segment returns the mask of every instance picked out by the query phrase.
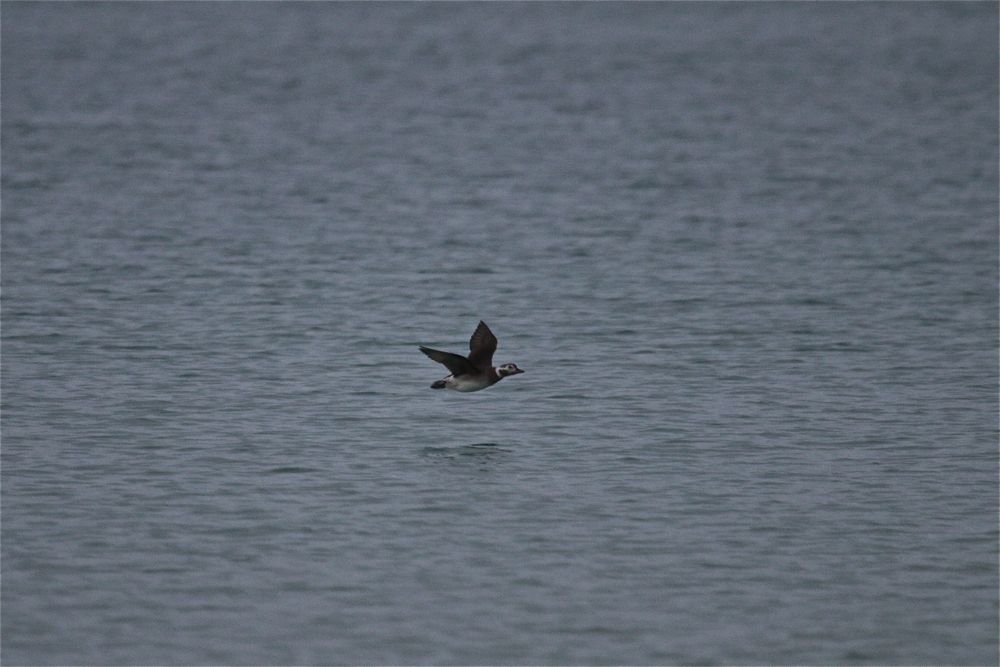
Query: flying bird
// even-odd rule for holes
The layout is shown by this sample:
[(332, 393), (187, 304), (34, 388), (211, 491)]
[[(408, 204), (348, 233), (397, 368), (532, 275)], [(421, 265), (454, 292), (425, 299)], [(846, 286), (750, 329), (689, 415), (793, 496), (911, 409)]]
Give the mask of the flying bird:
[(512, 363), (507, 363), (497, 367), (492, 367), (492, 359), (497, 346), (497, 339), (484, 322), (480, 321), (470, 340), (470, 352), (468, 357), (453, 353), (436, 350), (422, 346), (418, 348), (430, 358), (446, 366), (451, 374), (443, 379), (433, 383), (430, 388), (437, 389), (447, 388), (463, 392), (472, 392), (487, 388), (507, 376), (519, 374), (525, 372)]

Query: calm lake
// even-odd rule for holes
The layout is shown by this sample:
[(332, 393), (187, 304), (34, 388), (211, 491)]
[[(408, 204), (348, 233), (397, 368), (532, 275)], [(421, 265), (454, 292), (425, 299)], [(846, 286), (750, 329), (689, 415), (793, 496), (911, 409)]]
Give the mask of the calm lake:
[[(2, 655), (6, 665), (538, 664), (690, 664), (997, 665), (998, 653), (998, 7), (997, 3), (2, 3)], [(473, 395), (428, 388), (445, 370), (417, 350), (419, 344), (463, 353), (480, 318), (500, 339), (495, 362), (515, 362), (527, 372)]]

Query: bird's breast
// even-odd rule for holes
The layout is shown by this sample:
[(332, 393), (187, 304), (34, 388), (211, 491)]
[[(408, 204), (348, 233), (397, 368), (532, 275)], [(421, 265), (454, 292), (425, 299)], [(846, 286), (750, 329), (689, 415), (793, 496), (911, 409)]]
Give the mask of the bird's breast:
[(448, 387), (457, 391), (466, 392), (471, 392), (483, 389), (491, 385), (490, 378), (485, 374), (472, 376), (468, 375), (457, 376), (459, 377), (451, 376), (446, 381)]

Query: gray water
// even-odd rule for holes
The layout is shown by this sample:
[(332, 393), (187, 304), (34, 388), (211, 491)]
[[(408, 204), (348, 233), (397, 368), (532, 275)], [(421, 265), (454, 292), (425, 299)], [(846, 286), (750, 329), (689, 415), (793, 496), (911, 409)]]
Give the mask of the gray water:
[[(2, 4), (2, 657), (4, 664), (996, 664), (998, 660), (998, 293), (997, 4)], [(428, 389), (446, 371), (419, 353), (417, 344), (462, 351), (479, 318), (500, 338), (497, 362), (514, 361), (527, 372), (474, 395)]]

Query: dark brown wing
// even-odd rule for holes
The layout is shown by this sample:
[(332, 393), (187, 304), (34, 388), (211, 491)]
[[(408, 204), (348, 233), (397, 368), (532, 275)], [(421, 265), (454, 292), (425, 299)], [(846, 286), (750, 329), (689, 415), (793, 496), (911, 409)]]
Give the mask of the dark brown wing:
[(419, 349), (430, 358), (446, 366), (451, 373), (456, 376), (477, 372), (475, 366), (467, 359), (458, 354), (446, 352), (420, 346)]
[(470, 340), (470, 354), (468, 360), (471, 364), (480, 370), (484, 371), (492, 368), (492, 359), (497, 346), (497, 339), (484, 322), (480, 321), (478, 326)]

